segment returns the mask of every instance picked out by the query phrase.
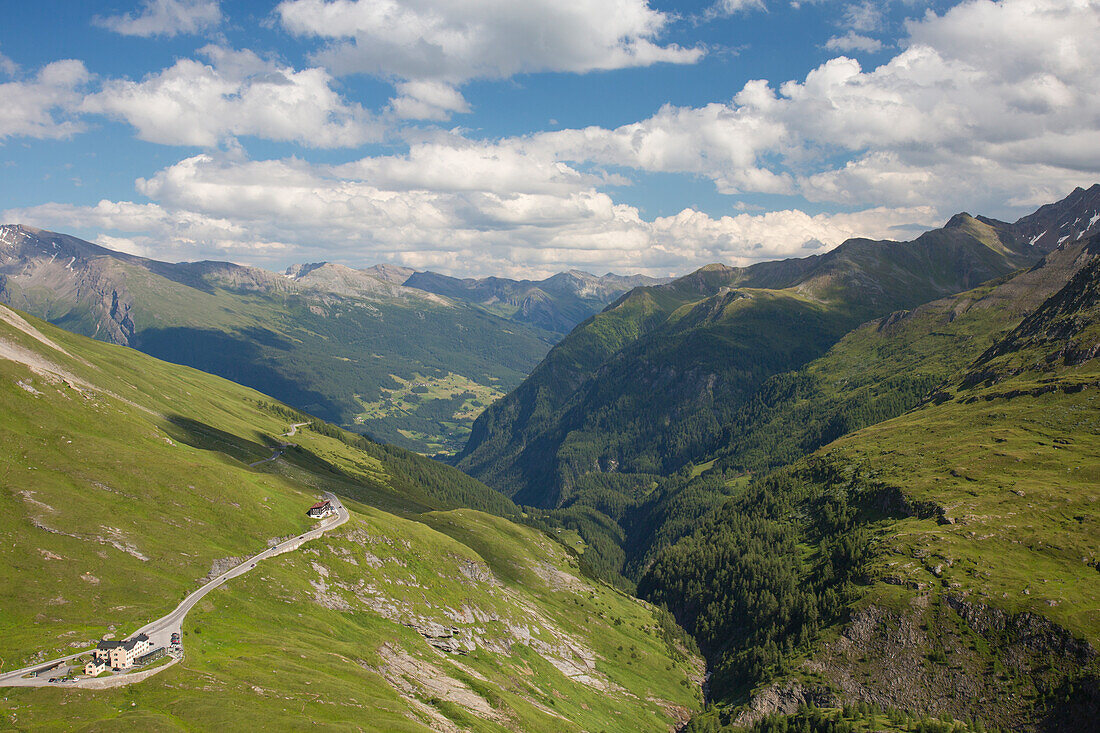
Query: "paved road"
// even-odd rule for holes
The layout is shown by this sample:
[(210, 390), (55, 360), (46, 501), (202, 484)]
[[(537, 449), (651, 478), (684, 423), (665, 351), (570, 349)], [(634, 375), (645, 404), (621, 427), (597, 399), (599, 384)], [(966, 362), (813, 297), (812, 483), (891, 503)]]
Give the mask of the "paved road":
[[(137, 630), (134, 634), (145, 633), (149, 636), (154, 648), (169, 646), (171, 633), (181, 633), (183, 621), (188, 612), (207, 594), (227, 581), (250, 571), (259, 561), (296, 549), (305, 542), (316, 538), (348, 521), (350, 514), (334, 494), (324, 491), (325, 496), (337, 510), (337, 515), (328, 518), (304, 534), (282, 542), (248, 559), (207, 583), (186, 597), (173, 611)], [(64, 657), (6, 673), (0, 675), (0, 686), (17, 686), (28, 687), (49, 685), (48, 676), (24, 679), (24, 675), (36, 670), (44, 672), (53, 668), (58, 664), (88, 653), (90, 648)], [(65, 686), (80, 686), (76, 683)]]
[(272, 456), (268, 458), (257, 461), (249, 464), (249, 467), (255, 467), (262, 464), (273, 461), (280, 457), (284, 451), (287, 446), (284, 446), (274, 450)]
[[(264, 463), (271, 462), (280, 457), (283, 453), (291, 444), (287, 443), (281, 443), (278, 448), (274, 449), (271, 457), (254, 462), (249, 464), (249, 467), (255, 467)], [(291, 437), (296, 435), (297, 429), (304, 426), (309, 425), (309, 423), (298, 423), (292, 425), (289, 431), (283, 434), (283, 437)]]

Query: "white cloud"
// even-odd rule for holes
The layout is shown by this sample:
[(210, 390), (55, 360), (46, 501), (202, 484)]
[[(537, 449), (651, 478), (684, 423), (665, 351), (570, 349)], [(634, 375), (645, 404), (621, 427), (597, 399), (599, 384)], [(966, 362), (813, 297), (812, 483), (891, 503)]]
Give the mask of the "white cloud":
[(883, 7), (874, 0), (865, 0), (861, 2), (848, 4), (844, 10), (842, 25), (856, 31), (875, 31), (881, 29), (883, 22)]
[(443, 120), (448, 119), (451, 113), (464, 113), (470, 111), (468, 104), (460, 92), (452, 86), (444, 82), (425, 80), (403, 82), (395, 85), (400, 96), (390, 100), (392, 109), (399, 118)]
[(74, 116), (74, 112), (81, 99), (81, 88), (90, 80), (90, 75), (82, 62), (77, 60), (62, 60), (45, 65), (32, 79), (0, 83), (0, 140), (14, 136), (38, 138), (66, 138), (82, 129), (82, 125)]
[(725, 17), (744, 12), (748, 12), (754, 10), (765, 10), (766, 6), (763, 0), (717, 0), (704, 14), (704, 19), (711, 19)]
[[(299, 160), (242, 161), (200, 155), (183, 160), (138, 183), (138, 190), (156, 203), (103, 202), (93, 207), (49, 205), (5, 212), (2, 218), (50, 228), (93, 230), (103, 244), (120, 241), (130, 250), (170, 259), (224, 258), (277, 267), (295, 260), (333, 259), (355, 265), (389, 261), (461, 274), (547, 275), (571, 267), (663, 274), (682, 272), (712, 261), (744, 264), (763, 259), (804, 254), (808, 242), (818, 251), (853, 235), (897, 236), (899, 226), (928, 226), (936, 221), (927, 207), (896, 209), (875, 208), (853, 213), (811, 216), (795, 210), (715, 218), (691, 209), (647, 222), (634, 207), (619, 204), (593, 187), (591, 179), (558, 163), (548, 165), (523, 153), (473, 145), (453, 150), (441, 169), (423, 169), (418, 160), (445, 152), (437, 146), (418, 147), (408, 156), (373, 158), (342, 166), (312, 165)], [(493, 171), (503, 171), (508, 180), (494, 180)], [(460, 170), (472, 171), (463, 183)]]
[(250, 135), (273, 140), (294, 141), (306, 146), (323, 148), (354, 146), (380, 138), (380, 126), (374, 118), (358, 104), (349, 103), (332, 89), (329, 73), (319, 68), (296, 70), (263, 60), (250, 51), (233, 51), (209, 45), (199, 51), (210, 63), (183, 58), (167, 69), (141, 81), (111, 80), (83, 102), (82, 111), (118, 118), (134, 126), (141, 139), (164, 144), (212, 147), (238, 136)]
[(869, 70), (843, 56), (829, 60), (799, 80), (773, 85), (763, 80), (751, 81), (729, 101), (696, 108), (665, 107), (648, 119), (613, 129), (595, 127), (540, 134), (504, 142), (567, 161), (700, 175), (711, 179), (721, 193), (787, 193), (848, 206), (928, 204), (947, 211), (965, 208), (997, 214), (1006, 211), (1022, 192), (1038, 187), (1060, 191), (1095, 182), (1100, 172), (1096, 141), (1100, 130), (1100, 81), (1091, 58), (1095, 38), (1100, 37), (1100, 4), (1095, 0), (971, 0), (939, 16), (931, 13), (911, 24), (901, 51), (885, 64)]
[[(683, 48), (675, 44), (659, 45), (658, 40), (670, 21), (669, 15), (652, 9), (645, 0), (473, 0), (400, 2), (396, 0), (285, 0), (275, 9), (284, 27), (294, 34), (322, 39), (326, 44), (315, 58), (337, 74), (366, 73), (401, 84), (435, 84), (433, 95), (445, 94), (472, 79), (500, 79), (531, 72), (585, 72), (651, 65), (657, 63), (695, 63), (703, 54), (702, 48)], [(465, 101), (434, 106), (423, 89), (419, 95), (402, 89), (394, 105), (399, 114), (436, 119), (449, 112), (465, 111)]]
[[(1057, 198), (1075, 185), (1090, 185), (1100, 176), (1100, 81), (1090, 57), (1100, 30), (1099, 0), (968, 0), (947, 12), (912, 21), (893, 58), (873, 69), (840, 55), (791, 82), (750, 81), (730, 99), (695, 108), (666, 106), (645, 120), (614, 128), (568, 129), (489, 141), (469, 141), (459, 131), (417, 130), (405, 154), (370, 157), (340, 165), (317, 165), (294, 159), (259, 161), (224, 155), (192, 156), (138, 183), (138, 191), (154, 203), (103, 202), (97, 207), (39, 207), (14, 213), (42, 226), (90, 228), (169, 258), (223, 257), (260, 263), (285, 263), (291, 259), (340, 259), (353, 265), (387, 260), (459, 273), (544, 273), (573, 266), (659, 273), (682, 271), (711, 260), (735, 263), (822, 251), (849, 236), (902, 237), (962, 209), (999, 216)], [(364, 112), (336, 96), (324, 71), (285, 69), (250, 54), (207, 48), (210, 65), (184, 61), (141, 82), (110, 82), (98, 98), (101, 110), (129, 120), (145, 138), (211, 146), (236, 134), (332, 145), (370, 135), (374, 128)], [(645, 220), (637, 208), (617, 202), (600, 188), (622, 182), (621, 169), (699, 175), (730, 195), (761, 193), (798, 196), (855, 211), (810, 216), (796, 209), (722, 217), (687, 209), (674, 216)], [(397, 76), (393, 113), (437, 117), (466, 108), (459, 87), (466, 71), (450, 79), (411, 73)], [(312, 9), (366, 12), (358, 3), (313, 3)], [(348, 20), (346, 39), (359, 38), (361, 30)], [(294, 98), (322, 100), (297, 106)]]
[(825, 43), (825, 48), (832, 51), (850, 52), (855, 51), (860, 51), (868, 53), (877, 53), (885, 47), (881, 41), (857, 33), (853, 30), (849, 30), (845, 35), (832, 37)]
[(116, 16), (94, 18), (96, 24), (123, 35), (144, 37), (163, 36), (171, 37), (181, 34), (195, 34), (219, 25), (222, 19), (222, 15), (218, 0), (145, 0), (139, 14), (127, 13)]
[(0, 54), (0, 74), (8, 76), (13, 76), (18, 72), (19, 68), (15, 62), (1, 52)]

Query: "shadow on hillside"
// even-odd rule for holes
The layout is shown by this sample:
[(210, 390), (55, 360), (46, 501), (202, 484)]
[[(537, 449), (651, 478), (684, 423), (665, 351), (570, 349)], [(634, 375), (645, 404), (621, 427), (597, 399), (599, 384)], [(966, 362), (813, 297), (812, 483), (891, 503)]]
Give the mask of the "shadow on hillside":
[(270, 350), (294, 353), (296, 345), (279, 335), (261, 328), (252, 327), (233, 333), (207, 329), (174, 327), (159, 329), (147, 329), (139, 332), (134, 346), (141, 351), (157, 358), (205, 371), (260, 391), (280, 401), (330, 421), (339, 421), (342, 411), (340, 405), (329, 396), (304, 387), (278, 370)]
[(168, 415), (169, 426), (166, 431), (172, 439), (198, 449), (222, 453), (247, 464), (269, 457), (277, 447), (274, 439), (267, 439), (261, 442), (230, 433), (196, 420), (179, 415)]
[[(297, 477), (312, 488), (318, 490), (328, 490), (392, 513), (421, 513), (440, 508), (426, 496), (414, 496), (409, 492), (398, 492), (383, 481), (367, 473), (352, 473), (299, 445), (289, 445), (281, 454), (280, 460), (309, 475)], [(169, 415), (166, 431), (172, 439), (198, 449), (221, 453), (248, 465), (269, 458), (283, 440), (293, 442), (293, 438), (272, 438), (260, 436), (265, 442), (249, 439), (181, 415)], [(266, 463), (257, 466), (257, 471), (271, 465)]]

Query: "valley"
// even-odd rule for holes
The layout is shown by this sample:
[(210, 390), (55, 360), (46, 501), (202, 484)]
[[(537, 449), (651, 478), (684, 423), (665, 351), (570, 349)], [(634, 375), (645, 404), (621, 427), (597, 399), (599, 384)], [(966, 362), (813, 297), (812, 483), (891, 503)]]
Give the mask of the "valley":
[[(670, 609), (697, 639), (710, 665), (713, 709), (693, 721), (688, 731), (732, 730), (795, 714), (800, 704), (838, 708), (855, 704), (955, 720), (977, 719), (1008, 729), (1059, 729), (1095, 710), (1097, 662), (1092, 590), (1099, 535), (1093, 522), (1100, 464), (1095, 339), (1100, 185), (1009, 224), (959, 214), (943, 229), (862, 262), (850, 287), (835, 276), (871, 250), (837, 248), (829, 259), (769, 263), (744, 272), (710, 267), (666, 286), (639, 289), (564, 340), (518, 389), (480, 417), (458, 465), (512, 496), (549, 527), (578, 532), (586, 546), (584, 562), (610, 580)], [(985, 261), (984, 284), (957, 279), (958, 293), (930, 299), (928, 290), (899, 312), (897, 300), (876, 306), (868, 294), (914, 292), (876, 285), (867, 262), (893, 262), (886, 275), (915, 283), (936, 256), (945, 264)], [(814, 297), (826, 319), (796, 317), (789, 333), (771, 291), (723, 283), (768, 280)], [(839, 336), (825, 324), (845, 322), (848, 298), (886, 311)], [(819, 338), (818, 353), (784, 355), (781, 344), (807, 345), (806, 338)], [(1014, 705), (991, 708), (980, 701), (1008, 698)], [(925, 247), (919, 270), (904, 264)], [(993, 674), (980, 691), (966, 681)]]
[[(643, 282), (570, 330), (526, 375), (517, 367), (509, 381), (486, 366), (478, 381), (447, 359), (474, 359), (472, 344), (510, 345), (535, 310), (500, 304), (534, 289), (553, 294), (551, 281), (459, 280), (387, 267), (371, 275), (325, 263), (295, 268), (255, 292), (245, 282), (263, 280), (262, 270), (138, 263), (147, 272), (191, 266), (196, 288), (267, 325), (285, 312), (285, 337), (309, 345), (314, 356), (337, 354), (329, 381), (357, 368), (349, 350), (364, 322), (347, 309), (380, 314), (387, 326), (406, 327), (377, 296), (415, 301), (411, 312), (490, 324), (467, 342), (465, 357), (431, 351), (438, 367), (387, 371), (375, 392), (352, 391), (342, 422), (365, 430), (359, 436), (278, 398), (0, 306), (0, 681), (24, 686), (7, 690), (0, 711), (13, 727), (71, 727), (80, 721), (154, 728), (241, 726), (243, 710), (258, 711), (275, 728), (295, 728), (305, 716), (324, 727), (370, 717), (370, 727), (387, 730), (1082, 730), (1100, 709), (1100, 184), (1010, 223), (962, 213), (910, 242), (849, 240), (825, 255), (732, 268), (714, 264), (671, 282)], [(49, 660), (88, 653), (88, 639), (181, 633), (183, 657), (144, 679), (112, 689), (81, 689), (98, 681), (52, 683), (23, 677)], [(320, 528), (304, 510), (325, 495), (342, 513)], [(453, 468), (402, 447), (443, 454), (467, 439)], [(571, 273), (577, 292), (607, 292)], [(26, 279), (5, 291), (32, 300)], [(214, 349), (228, 363), (240, 345)], [(391, 429), (402, 444), (376, 439)]]
[[(379, 266), (358, 270), (328, 262), (292, 266), (285, 275), (224, 262), (166, 263), (117, 252), (65, 235), (18, 226), (0, 226), (0, 301), (84, 335), (128, 346), (157, 357), (219, 375), (251, 387), (343, 427), (426, 454), (452, 454), (464, 444), (471, 424), (487, 403), (518, 385), (563, 333), (645, 278), (594, 277), (578, 272), (541, 291), (538, 283), (495, 280), (497, 287), (538, 299), (544, 318), (525, 318), (521, 312), (497, 313), (496, 300), (441, 295), (402, 283), (419, 279), (426, 287), (435, 281), (429, 274)], [(440, 384), (440, 389), (395, 399), (405, 383), (417, 380)]]
[[(267, 559), (201, 597), (182, 622), (184, 659), (140, 683), (104, 691), (53, 686), (5, 690), (0, 710), (6, 726), (39, 728), (98, 723), (134, 727), (236, 727), (260, 712), (276, 727), (293, 727), (308, 706), (311, 719), (332, 725), (369, 709), (373, 725), (388, 729), (521, 727), (530, 730), (583, 729), (616, 714), (638, 729), (664, 730), (699, 706), (697, 658), (651, 607), (584, 575), (572, 553), (539, 531), (504, 518), (522, 519), (510, 501), (456, 471), (414, 454), (346, 433), (225, 380), (72, 334), (4, 308), (0, 329), (0, 395), (4, 412), (0, 450), (5, 518), (1, 521), (0, 674), (86, 649), (88, 639), (130, 634), (275, 538), (295, 538), (313, 528), (304, 511), (323, 490), (335, 493), (351, 518), (296, 550)], [(249, 467), (290, 441), (279, 459)]]
[(0, 25), (0, 732), (667, 733), (1100, 733), (1100, 76), (1095, 72), (1100, 0), (946, 0), (942, 2), (722, 0), (38, 0), (3, 3)]

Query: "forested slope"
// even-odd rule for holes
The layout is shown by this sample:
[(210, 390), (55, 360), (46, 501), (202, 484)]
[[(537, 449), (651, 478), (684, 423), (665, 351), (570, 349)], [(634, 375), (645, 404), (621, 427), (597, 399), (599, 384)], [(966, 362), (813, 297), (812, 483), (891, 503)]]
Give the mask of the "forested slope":
[(718, 447), (724, 428), (769, 376), (796, 369), (826, 352), (842, 335), (863, 321), (966, 289), (1034, 262), (1042, 254), (1019, 239), (1010, 225), (959, 215), (944, 227), (908, 243), (851, 240), (826, 255), (736, 268), (713, 265), (666, 285), (639, 288), (582, 325), (555, 347), (522, 385), (479, 417), (458, 466), (525, 504), (553, 508), (567, 501), (587, 475), (594, 473), (668, 474)]
[(977, 718), (1011, 729), (1063, 730), (1091, 724), (1097, 713), (1100, 534), (1095, 515), (1100, 464), (1100, 239), (1079, 248), (1085, 260), (1065, 285), (913, 411), (846, 436), (786, 468), (751, 482), (684, 539), (660, 551), (638, 585), (643, 596), (669, 605), (699, 639), (713, 663), (712, 691), (736, 709), (715, 711), (696, 721), (696, 730), (714, 729), (715, 722), (748, 723), (769, 712), (793, 713), (798, 703), (833, 705), (860, 702), (961, 719)]

